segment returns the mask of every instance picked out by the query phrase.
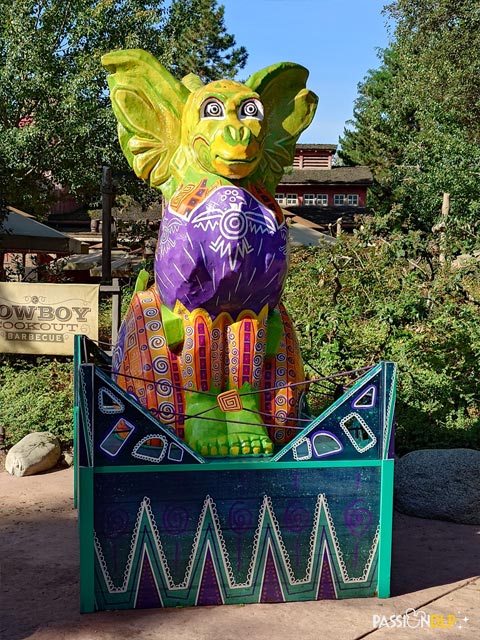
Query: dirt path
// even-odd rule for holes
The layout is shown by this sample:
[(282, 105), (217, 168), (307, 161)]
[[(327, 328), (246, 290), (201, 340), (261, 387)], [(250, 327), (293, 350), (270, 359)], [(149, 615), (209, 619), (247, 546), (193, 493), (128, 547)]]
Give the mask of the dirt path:
[[(480, 574), (480, 527), (425, 520), (395, 513), (392, 572), (392, 599), (386, 600), (368, 599), (293, 603), (277, 605), (258, 605), (219, 607), (200, 607), (196, 609), (106, 612), (80, 616), (79, 609), (77, 514), (73, 507), (73, 469), (61, 469), (37, 476), (17, 478), (0, 471), (0, 610), (0, 639), (5, 640), (112, 640), (131, 639), (227, 640), (248, 634), (249, 640), (290, 639), (295, 637), (304, 640), (317, 639), (327, 620), (330, 630), (326, 640), (358, 638), (366, 632), (376, 638), (392, 637), (371, 632), (372, 613), (384, 612), (388, 614), (431, 603), (431, 607), (439, 606), (440, 599), (452, 593), (462, 594), (461, 605), (448, 601), (446, 607), (473, 608), (473, 597), (480, 598), (480, 586), (471, 579)], [(480, 618), (478, 607), (469, 618), (477, 617), (477, 634), (471, 622), (467, 638), (480, 637)]]

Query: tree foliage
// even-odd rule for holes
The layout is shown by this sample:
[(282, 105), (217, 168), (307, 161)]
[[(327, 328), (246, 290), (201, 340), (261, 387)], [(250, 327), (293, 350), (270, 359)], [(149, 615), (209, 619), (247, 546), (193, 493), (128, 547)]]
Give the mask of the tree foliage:
[(179, 0), (167, 1), (123, 0), (0, 0), (0, 161), (5, 201), (39, 214), (48, 202), (53, 187), (59, 184), (66, 185), (75, 193), (86, 199), (98, 191), (101, 163), (108, 163), (118, 170), (128, 171), (116, 140), (116, 125), (110, 106), (105, 73), (99, 59), (105, 52), (120, 48), (145, 48), (179, 76), (193, 71), (207, 81), (219, 76), (232, 76), (245, 64), (247, 55), (244, 47), (235, 47), (235, 38), (226, 31), (223, 8), (214, 0)]
[[(337, 245), (321, 249), (297, 249), (292, 252), (291, 267), (284, 296), (287, 307), (294, 320), (308, 374), (322, 377), (353, 370), (385, 360), (397, 362), (399, 371), (396, 414), (397, 429), (396, 450), (399, 455), (418, 448), (468, 447), (480, 448), (480, 398), (478, 384), (480, 377), (480, 324), (478, 320), (480, 301), (480, 263), (472, 259), (456, 270), (443, 269), (426, 254), (421, 231), (389, 235), (389, 240), (374, 236), (367, 227), (364, 232), (349, 237), (343, 234)], [(321, 409), (332, 401), (333, 386), (326, 398), (323, 384), (311, 386), (309, 401), (313, 409)]]
[(359, 162), (372, 166), (375, 180), (371, 203), (379, 215), (387, 216), (388, 228), (402, 226), (429, 231), (438, 220), (444, 191), (451, 194), (451, 213), (448, 224), (449, 236), (456, 241), (452, 251), (478, 246), (480, 202), (480, 57), (480, 6), (476, 0), (397, 0), (386, 7), (385, 11), (396, 23), (390, 47), (380, 53), (380, 68), (370, 71), (360, 86), (353, 117), (341, 140), (342, 156), (346, 163)]

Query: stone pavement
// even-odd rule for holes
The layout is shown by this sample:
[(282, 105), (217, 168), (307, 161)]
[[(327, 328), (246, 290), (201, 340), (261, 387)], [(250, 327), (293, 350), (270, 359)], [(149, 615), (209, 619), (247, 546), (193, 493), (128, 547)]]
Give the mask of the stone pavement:
[(73, 473), (70, 468), (36, 476), (16, 478), (0, 472), (0, 639), (5, 640), (151, 640), (236, 640), (241, 637), (250, 640), (368, 640), (435, 638), (475, 640), (480, 637), (480, 526), (465, 525), (415, 518), (395, 513), (392, 568), (392, 598), (382, 600), (374, 598), (265, 605), (255, 605), (110, 612), (81, 615), (78, 611), (79, 590), (78, 579), (79, 567), (76, 516), (72, 500)]

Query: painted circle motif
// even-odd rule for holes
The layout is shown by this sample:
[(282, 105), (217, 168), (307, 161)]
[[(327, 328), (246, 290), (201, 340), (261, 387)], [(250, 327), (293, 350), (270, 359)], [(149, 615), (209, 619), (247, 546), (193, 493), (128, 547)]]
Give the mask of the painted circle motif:
[(187, 511), (184, 507), (177, 505), (170, 505), (164, 511), (162, 520), (163, 522), (163, 527), (166, 533), (175, 536), (180, 534), (186, 530), (187, 528), (189, 516)]
[(351, 534), (356, 537), (361, 537), (368, 529), (372, 521), (372, 514), (368, 507), (364, 506), (364, 500), (360, 499), (354, 501), (347, 506), (344, 513), (344, 521)]
[(158, 315), (158, 310), (152, 307), (151, 307), (144, 309), (144, 316), (149, 317), (154, 317)]
[(166, 374), (169, 369), (169, 363), (168, 358), (163, 357), (159, 356), (153, 360), (153, 367), (155, 371), (156, 372), (160, 374)]
[(260, 355), (255, 355), (253, 358), (253, 365), (256, 367), (258, 367), (262, 365), (263, 361), (263, 357)]
[(157, 396), (158, 395), (162, 397), (169, 397), (172, 392), (172, 386), (170, 382), (166, 381), (162, 380), (164, 381), (157, 381), (155, 384)]
[(104, 535), (110, 539), (115, 539), (123, 534), (128, 528), (130, 523), (128, 514), (125, 510), (115, 507), (107, 507), (104, 512), (103, 517)]
[(163, 337), (164, 336), (152, 336), (149, 340), (150, 347), (155, 350), (159, 350), (164, 346), (166, 341)]
[(251, 527), (254, 521), (253, 514), (246, 506), (244, 502), (240, 501), (235, 501), (230, 508), (228, 520), (230, 528), (236, 535), (240, 536), (247, 532)]
[(247, 218), (243, 212), (232, 209), (223, 214), (222, 218), (220, 219), (219, 228), (220, 233), (226, 240), (240, 240), (247, 234), (248, 226)]
[(159, 419), (164, 421), (169, 422), (173, 421), (175, 417), (175, 408), (173, 404), (168, 402), (163, 402), (159, 405), (158, 412)]
[(150, 331), (155, 332), (159, 331), (162, 327), (162, 323), (157, 320), (153, 320), (155, 321), (150, 321), (146, 323), (146, 328)]
[(310, 522), (310, 517), (309, 512), (299, 500), (292, 500), (287, 503), (283, 516), (283, 525), (291, 532), (295, 534), (299, 534), (309, 526)]

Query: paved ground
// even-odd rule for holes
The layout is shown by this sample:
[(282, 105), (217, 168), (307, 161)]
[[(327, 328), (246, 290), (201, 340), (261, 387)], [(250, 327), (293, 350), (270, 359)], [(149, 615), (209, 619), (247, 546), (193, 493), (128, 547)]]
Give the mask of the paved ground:
[[(425, 520), (395, 513), (392, 570), (392, 599), (366, 599), (263, 605), (205, 607), (181, 609), (110, 612), (82, 615), (78, 613), (79, 589), (78, 580), (79, 566), (75, 511), (72, 499), (73, 472), (69, 468), (37, 476), (18, 479), (0, 472), (0, 639), (5, 640), (139, 640), (244, 640), (358, 640), (365, 637), (371, 640), (433, 638), (476, 640), (480, 635), (480, 527)], [(391, 616), (404, 616), (391, 623), (397, 626), (386, 627)]]

